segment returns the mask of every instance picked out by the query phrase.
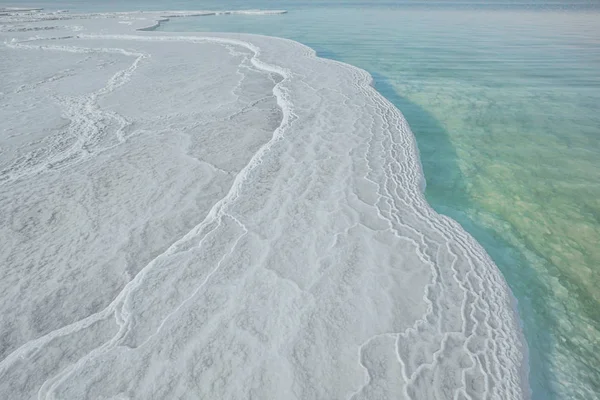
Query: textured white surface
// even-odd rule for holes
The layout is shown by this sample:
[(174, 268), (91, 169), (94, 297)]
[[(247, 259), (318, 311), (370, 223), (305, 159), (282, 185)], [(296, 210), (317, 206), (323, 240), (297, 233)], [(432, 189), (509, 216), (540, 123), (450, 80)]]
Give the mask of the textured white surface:
[(422, 197), (423, 180), (412, 133), (401, 114), (371, 87), (368, 73), (344, 64), (317, 58), (309, 48), (283, 39), (234, 34), (180, 35), (134, 30), (150, 26), (169, 13), (61, 14), (20, 11), (1, 16), (0, 104), (0, 397), (13, 399), (150, 398), (447, 399), (518, 399), (526, 397), (521, 338), (506, 284), (484, 250), (454, 222), (433, 212)]

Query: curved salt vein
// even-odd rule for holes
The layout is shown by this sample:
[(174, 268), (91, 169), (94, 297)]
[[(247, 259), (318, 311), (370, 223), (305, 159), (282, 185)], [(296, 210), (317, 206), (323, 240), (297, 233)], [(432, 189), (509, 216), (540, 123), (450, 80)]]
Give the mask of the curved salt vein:
[(228, 252), (224, 254), (215, 267), (209, 273), (201, 283), (200, 285), (196, 287), (190, 296), (183, 300), (173, 311), (166, 315), (154, 333), (148, 336), (146, 340), (136, 347), (143, 347), (161, 332), (166, 323), (189, 303), (200, 291), (207, 283), (210, 279), (221, 267), (221, 265), (226, 258), (232, 255), (234, 250), (238, 245), (242, 238), (249, 232), (246, 226), (233, 216), (227, 213), (223, 213), (223, 217), (228, 217), (235, 221), (244, 231), (236, 240)]
[[(125, 322), (120, 323), (121, 328), (111, 340), (101, 345), (56, 375), (47, 380), (41, 387), (38, 392), (38, 399), (54, 399), (52, 391), (67, 379), (70, 374), (76, 370), (79, 366), (84, 364), (88, 361), (109, 351), (113, 348), (118, 345), (119, 340), (127, 334), (128, 329), (122, 329), (128, 325), (128, 316), (130, 315), (126, 307), (128, 298), (126, 297), (121, 309), (121, 320)], [(156, 331), (137, 347), (143, 347), (154, 337), (160, 332), (165, 324), (195, 297), (211, 278), (220, 268), (224, 260), (231, 255), (241, 240), (248, 232), (245, 226), (236, 218), (226, 213), (222, 213), (220, 218), (227, 216), (240, 225), (245, 232), (238, 237), (228, 252), (224, 254), (213, 269), (209, 273), (202, 282), (193, 292), (190, 296), (185, 299), (171, 312), (162, 320)], [(131, 293), (135, 290), (134, 286), (129, 293)], [(211, 232), (221, 224), (219, 223)], [(123, 312), (126, 318), (122, 318)], [(205, 235), (200, 241), (204, 240)], [(197, 246), (201, 247), (201, 243)]]
[[(0, 185), (43, 172), (53, 169), (59, 169), (74, 165), (85, 160), (91, 154), (85, 149), (97, 129), (95, 123), (99, 121), (105, 116), (117, 122), (119, 126), (115, 134), (119, 143), (125, 142), (123, 131), (131, 123), (117, 113), (102, 111), (96, 104), (97, 97), (110, 93), (128, 82), (142, 60), (149, 57), (148, 54), (130, 51), (118, 48), (90, 48), (71, 46), (23, 44), (33, 42), (37, 40), (58, 40), (73, 37), (68, 37), (48, 38), (38, 37), (18, 42), (11, 42), (5, 43), (6, 47), (17, 49), (60, 51), (85, 54), (98, 53), (121, 54), (127, 56), (136, 57), (135, 61), (127, 68), (116, 73), (108, 80), (106, 86), (88, 95), (71, 98), (56, 98), (57, 103), (64, 105), (66, 109), (62, 111), (72, 120), (68, 130), (72, 136), (77, 138), (74, 144), (65, 150), (52, 155), (38, 164), (29, 165), (15, 171), (14, 166), (9, 166), (7, 176), (0, 180)], [(54, 166), (63, 162), (67, 160), (73, 160), (57, 168)], [(99, 150), (98, 153), (114, 148), (114, 145)]]

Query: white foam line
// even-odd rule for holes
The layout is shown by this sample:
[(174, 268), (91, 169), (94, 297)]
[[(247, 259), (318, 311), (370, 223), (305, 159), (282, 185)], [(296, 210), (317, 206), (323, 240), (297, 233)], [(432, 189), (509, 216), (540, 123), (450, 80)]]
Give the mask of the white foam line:
[(179, 17), (189, 17), (208, 16), (231, 15), (278, 15), (287, 13), (287, 10), (262, 10), (256, 9), (254, 10), (240, 10), (218, 11), (176, 11), (160, 12), (161, 16), (166, 18)]
[(122, 12), (73, 13), (63, 10), (41, 13), (42, 9), (0, 9), (0, 16), (9, 17), (10, 22), (36, 22), (60, 20), (83, 19), (105, 19), (119, 17), (124, 19), (128, 17), (145, 17), (154, 18), (155, 22), (151, 25), (143, 28), (138, 28), (138, 30), (152, 30), (159, 26), (161, 22), (166, 22), (171, 17), (175, 18), (184, 17), (197, 17), (227, 15), (277, 15), (286, 14), (288, 10), (262, 10), (258, 9), (217, 11), (209, 10), (173, 11), (151, 12), (130, 11)]

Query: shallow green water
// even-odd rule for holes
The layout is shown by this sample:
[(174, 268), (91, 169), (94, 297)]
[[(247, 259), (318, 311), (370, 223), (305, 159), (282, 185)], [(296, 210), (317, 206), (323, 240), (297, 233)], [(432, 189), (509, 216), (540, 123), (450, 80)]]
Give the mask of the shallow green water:
[(600, 385), (600, 188), (600, 13), (594, 11), (494, 8), (439, 8), (395, 7), (383, 2), (377, 6), (320, 6), (313, 4), (300, 6), (283, 16), (225, 16), (175, 19), (159, 29), (173, 31), (229, 31), (257, 33), (292, 38), (315, 48), (321, 56), (344, 61), (368, 70), (375, 78), (376, 88), (403, 111), (416, 136), (427, 181), (426, 196), (435, 209), (456, 219), (483, 244), (502, 271), (519, 302), (519, 309), (530, 350), (531, 383), (534, 399), (599, 399)]

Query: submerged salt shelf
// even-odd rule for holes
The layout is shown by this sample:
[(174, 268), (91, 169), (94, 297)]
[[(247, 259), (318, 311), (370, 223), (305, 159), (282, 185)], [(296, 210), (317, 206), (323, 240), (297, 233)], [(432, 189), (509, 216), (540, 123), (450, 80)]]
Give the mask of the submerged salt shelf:
[(508, 287), (483, 249), (455, 222), (432, 211), (422, 197), (423, 179), (412, 134), (400, 112), (372, 88), (368, 73), (342, 63), (317, 58), (311, 49), (289, 40), (237, 34), (183, 35), (135, 30), (151, 26), (169, 13), (132, 13), (77, 15), (34, 13), (3, 16), (1, 71), (6, 78), (1, 81), (0, 193), (1, 295), (0, 394), (2, 398), (295, 398), (519, 399), (528, 397), (523, 344)]

